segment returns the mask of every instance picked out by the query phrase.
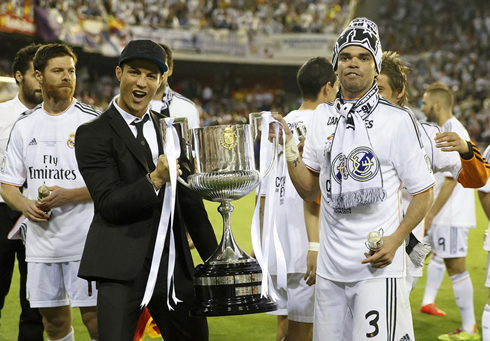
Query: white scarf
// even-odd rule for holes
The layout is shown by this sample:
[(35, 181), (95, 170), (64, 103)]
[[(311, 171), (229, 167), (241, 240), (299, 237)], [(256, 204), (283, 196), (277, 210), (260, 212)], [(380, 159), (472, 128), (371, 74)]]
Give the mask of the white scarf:
[(162, 106), (160, 110), (161, 113), (164, 114), (165, 117), (170, 117), (169, 108), (171, 102), (174, 94), (172, 89), (170, 88), (168, 84), (167, 84), (162, 101)]
[(333, 139), (328, 162), (328, 174), (330, 185), (330, 189), (327, 194), (327, 202), (331, 207), (344, 209), (383, 201), (386, 196), (386, 192), (383, 188), (383, 181), (379, 161), (372, 147), (364, 121), (371, 114), (378, 104), (379, 98), (377, 86), (375, 82), (370, 90), (361, 98), (354, 103), (347, 103), (342, 98), (340, 90), (335, 101), (335, 107), (340, 116)]

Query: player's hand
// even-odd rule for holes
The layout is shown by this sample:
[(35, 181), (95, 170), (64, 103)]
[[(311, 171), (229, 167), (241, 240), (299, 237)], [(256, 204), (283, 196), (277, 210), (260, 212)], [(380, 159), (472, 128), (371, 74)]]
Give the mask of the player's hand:
[[(169, 165), (166, 156), (162, 154), (160, 155), (158, 160), (157, 165), (154, 171), (150, 173), (150, 177), (155, 187), (160, 188), (166, 183), (170, 181)], [(177, 174), (178, 176), (182, 175), (182, 171), (180, 170), (180, 166), (177, 159)]]
[(38, 207), (45, 212), (49, 212), (50, 210), (54, 208), (63, 206), (71, 202), (70, 190), (57, 186), (48, 187), (50, 191), (50, 194), (39, 201), (38, 202)]
[(462, 155), (469, 154), (469, 149), (467, 141), (459, 136), (456, 132), (444, 132), (442, 133), (437, 133), (435, 139), (437, 149), (438, 148), (445, 152), (456, 151)]
[[(289, 142), (292, 137), (293, 139), (293, 136), (286, 122), (281, 115), (277, 114), (276, 114), (272, 117), (282, 124), (282, 128), (280, 125), (279, 130), (278, 143), (282, 145), (284, 136), (286, 137), (285, 143)], [(276, 137), (275, 130), (275, 124), (278, 124), (274, 122), (269, 125), (269, 141), (272, 141)]]
[(38, 202), (34, 200), (26, 200), (23, 208), (22, 211), (25, 217), (31, 221), (38, 222), (44, 222), (48, 221), (49, 217), (49, 214), (48, 214), (38, 207)]
[(431, 214), (427, 214), (425, 218), (424, 219), (424, 236), (427, 236), (432, 225), (433, 220), (433, 216)]
[(316, 275), (317, 265), (318, 251), (308, 251), (307, 258), (307, 268), (306, 273), (304, 277), (304, 281), (305, 280), (307, 285), (310, 286), (314, 285), (316, 282)]
[(392, 263), (396, 252), (400, 246), (403, 242), (403, 240), (400, 240), (392, 235), (383, 237), (383, 246), (379, 251), (375, 252), (371, 251), (363, 254), (367, 257), (360, 263), (365, 264), (370, 263), (373, 268), (384, 268)]

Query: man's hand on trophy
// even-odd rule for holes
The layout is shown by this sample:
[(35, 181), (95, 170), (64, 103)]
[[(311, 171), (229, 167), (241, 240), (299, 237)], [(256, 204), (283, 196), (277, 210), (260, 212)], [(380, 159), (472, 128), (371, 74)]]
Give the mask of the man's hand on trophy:
[(38, 207), (44, 211), (47, 212), (54, 208), (63, 206), (71, 202), (72, 202), (71, 197), (70, 190), (68, 189), (57, 186), (51, 186), (47, 188), (49, 188), (50, 194), (38, 201)]
[[(288, 143), (293, 137), (293, 136), (286, 122), (281, 115), (277, 114), (273, 114), (275, 115), (271, 116), (281, 124), (279, 127), (279, 134), (278, 141), (281, 146), (283, 143), (283, 138), (284, 134), (286, 137), (286, 141), (284, 142)], [(273, 142), (272, 141), (276, 136), (275, 130), (276, 122), (272, 122), (269, 126), (269, 141)]]
[[(169, 165), (166, 157), (164, 154), (160, 155), (158, 160), (157, 165), (154, 171), (150, 173), (150, 179), (155, 188), (159, 189), (166, 183), (170, 181)], [(177, 174), (178, 176), (182, 175), (182, 171), (180, 169), (180, 165), (177, 159)]]
[(22, 212), (26, 218), (27, 218), (31, 221), (40, 222), (44, 222), (48, 221), (50, 217), (48, 213), (44, 212), (41, 208), (38, 207), (38, 202), (35, 200), (30, 200), (26, 198), (25, 202), (23, 203)]
[(367, 257), (360, 263), (365, 264), (370, 263), (373, 268), (383, 268), (391, 264), (394, 258), (396, 251), (400, 247), (401, 243), (395, 236), (392, 235), (388, 236), (383, 236), (383, 245), (380, 250), (376, 251), (371, 251), (363, 254)]

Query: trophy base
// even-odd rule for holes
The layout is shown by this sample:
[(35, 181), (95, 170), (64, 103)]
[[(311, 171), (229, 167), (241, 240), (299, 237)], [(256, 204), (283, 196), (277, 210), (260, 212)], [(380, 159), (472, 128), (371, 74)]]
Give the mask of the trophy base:
[(194, 284), (197, 299), (195, 304), (191, 311), (192, 316), (222, 316), (250, 314), (267, 312), (277, 310), (277, 304), (268, 297), (261, 297), (261, 290), (262, 272), (258, 263), (254, 261), (246, 264), (224, 264), (214, 265), (206, 264), (200, 265), (196, 268)]

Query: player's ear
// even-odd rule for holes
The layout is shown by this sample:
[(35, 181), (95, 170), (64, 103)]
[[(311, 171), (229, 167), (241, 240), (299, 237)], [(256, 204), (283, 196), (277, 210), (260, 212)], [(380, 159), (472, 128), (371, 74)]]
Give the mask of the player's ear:
[(35, 71), (35, 77), (40, 84), (44, 83), (43, 82), (43, 76), (41, 72), (42, 71), (36, 70)]
[(117, 81), (121, 81), (121, 79), (123, 71), (121, 67), (119, 66), (117, 66), (115, 70), (115, 74), (117, 79), (119, 80)]
[(16, 71), (14, 76), (17, 82), (20, 83), (23, 81), (23, 76), (21, 72), (17, 70), (18, 71)]

